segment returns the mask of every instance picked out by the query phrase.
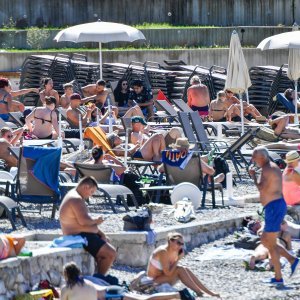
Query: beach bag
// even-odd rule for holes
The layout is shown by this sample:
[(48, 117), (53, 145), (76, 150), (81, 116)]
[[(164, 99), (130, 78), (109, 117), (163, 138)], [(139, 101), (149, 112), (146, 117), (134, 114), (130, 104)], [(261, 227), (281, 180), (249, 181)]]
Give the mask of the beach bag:
[(154, 281), (147, 277), (145, 271), (141, 271), (141, 272), (137, 274), (131, 282), (129, 286), (129, 290), (132, 291), (134, 291), (146, 294), (151, 294), (155, 292), (155, 290)]
[(256, 137), (262, 140), (270, 142), (277, 142), (279, 141), (279, 137), (275, 135), (273, 130), (269, 128), (261, 127), (256, 134)]
[(224, 188), (226, 188), (226, 174), (230, 172), (229, 166), (226, 160), (223, 158), (219, 156), (216, 156), (214, 159), (214, 165), (215, 173), (214, 177), (215, 176), (219, 174), (223, 173), (225, 176), (224, 180), (221, 183)]
[(183, 199), (184, 200), (178, 201), (177, 201), (175, 205), (174, 216), (175, 220), (182, 223), (186, 223), (195, 218), (195, 215), (193, 203), (191, 201), (187, 201)]
[(251, 250), (255, 250), (255, 249), (260, 243), (260, 237), (257, 236), (245, 235), (243, 236), (241, 236), (235, 243), (234, 241), (234, 246), (237, 248), (241, 248)]
[(123, 230), (126, 231), (134, 230), (135, 231), (147, 231), (151, 230), (150, 225), (152, 222), (152, 213), (150, 209), (146, 207), (142, 207), (144, 208), (139, 209), (134, 212), (131, 212), (124, 216), (123, 219), (124, 223)]

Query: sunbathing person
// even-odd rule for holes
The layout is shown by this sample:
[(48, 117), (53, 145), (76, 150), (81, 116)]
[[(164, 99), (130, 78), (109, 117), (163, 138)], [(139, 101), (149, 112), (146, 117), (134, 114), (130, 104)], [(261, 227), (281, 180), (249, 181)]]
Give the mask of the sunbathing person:
[(189, 268), (179, 265), (180, 261), (185, 255), (184, 250), (184, 241), (183, 236), (179, 233), (174, 232), (168, 235), (168, 239), (166, 244), (160, 246), (154, 250), (150, 257), (147, 270), (147, 276), (153, 279), (155, 285), (168, 284), (172, 287), (179, 280), (185, 285), (196, 293), (200, 297), (205, 293), (211, 296), (220, 297), (220, 295), (216, 293), (211, 291), (202, 284), (202, 283), (194, 274)]
[(219, 91), (217, 94), (217, 99), (212, 101), (211, 102), (209, 108), (209, 119), (212, 121), (226, 122), (227, 121), (226, 116), (227, 109), (228, 107), (226, 103), (225, 104), (226, 95), (224, 91)]
[(23, 247), (25, 243), (25, 238), (16, 236), (7, 235), (3, 234), (4, 235), (0, 235), (0, 260), (5, 259), (10, 257), (14, 257), (18, 255)]
[(51, 96), (55, 98), (56, 102), (55, 101), (55, 106), (58, 107), (59, 105), (59, 95), (57, 91), (53, 89), (53, 80), (50, 78), (43, 78), (42, 80), (42, 84), (43, 90), (39, 93), (42, 104), (44, 105), (46, 104), (45, 99), (46, 101), (46, 97), (50, 97)]
[[(239, 110), (241, 109), (240, 100), (236, 97), (235, 97), (233, 92), (227, 89), (225, 90), (226, 96), (225, 104), (226, 103), (228, 107), (228, 110), (232, 105), (236, 106)], [(250, 115), (255, 119), (260, 116), (262, 116), (258, 110), (256, 109), (254, 105), (250, 104), (249, 104), (245, 101), (243, 101), (243, 115), (246, 116)]]
[(15, 146), (19, 141), (22, 135), (24, 130), (23, 128), (19, 128), (13, 131), (11, 128), (7, 127), (3, 127), (0, 132), (0, 159), (4, 159), (10, 169), (12, 167), (17, 167), (18, 161), (9, 151), (9, 147)]
[(287, 165), (283, 172), (282, 178), (283, 180), (282, 186), (283, 190), (283, 195), (285, 200), (288, 205), (296, 205), (300, 204), (300, 167), (299, 163), (300, 161), (300, 157), (297, 151), (291, 151), (286, 154), (286, 161)]
[(56, 139), (59, 134), (59, 130), (57, 116), (55, 109), (56, 101), (55, 97), (51, 96), (52, 97), (45, 97), (45, 106), (36, 108), (26, 117), (25, 121), (29, 131), (29, 133), (33, 138), (44, 139)]
[(289, 126), (290, 116), (288, 115), (285, 115), (281, 116), (272, 120), (269, 120), (269, 123), (271, 127), (274, 131), (274, 134), (279, 137), (283, 139), (300, 139), (300, 130), (297, 128)]
[[(259, 244), (254, 251), (254, 252), (251, 256), (249, 262), (249, 269), (254, 270), (256, 262), (269, 258), (269, 268), (267, 269), (271, 270), (273, 267), (269, 251), (263, 244)], [(291, 239), (291, 235), (288, 231), (288, 227), (287, 223), (284, 219), (281, 224), (281, 230), (278, 235), (277, 242), (287, 250), (289, 251), (292, 250)], [(261, 235), (263, 228), (263, 227), (258, 230), (257, 235)]]
[(94, 285), (89, 281), (83, 279), (80, 275), (81, 271), (73, 261), (64, 265), (63, 270), (64, 276), (66, 283), (61, 290), (61, 300), (83, 300), (81, 299), (97, 300), (97, 291)]
[(64, 94), (61, 96), (60, 101), (60, 106), (64, 109), (66, 110), (67, 109), (70, 107), (71, 100), (70, 98), (73, 93), (73, 84), (71, 83), (67, 83), (63, 85), (64, 90)]

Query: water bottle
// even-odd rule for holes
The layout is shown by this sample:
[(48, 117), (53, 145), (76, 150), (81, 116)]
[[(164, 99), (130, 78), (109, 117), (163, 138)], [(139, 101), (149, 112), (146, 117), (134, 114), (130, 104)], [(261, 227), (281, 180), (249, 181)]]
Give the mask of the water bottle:
[(213, 158), (215, 151), (215, 149), (211, 150), (208, 154), (208, 164), (210, 167), (213, 163), (214, 157)]
[(18, 256), (25, 257), (32, 257), (33, 254), (31, 253), (33, 252), (27, 249), (22, 249), (20, 253), (19, 252)]

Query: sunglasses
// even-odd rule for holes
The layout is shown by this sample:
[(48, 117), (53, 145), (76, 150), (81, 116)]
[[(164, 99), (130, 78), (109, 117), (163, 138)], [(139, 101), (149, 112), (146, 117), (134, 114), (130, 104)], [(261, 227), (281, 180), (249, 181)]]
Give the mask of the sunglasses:
[(176, 244), (180, 246), (184, 246), (184, 243), (177, 240), (171, 239), (171, 241), (176, 242)]
[(122, 86), (128, 86), (128, 83), (122, 83)]
[(13, 135), (7, 135), (8, 140), (9, 139), (13, 138)]

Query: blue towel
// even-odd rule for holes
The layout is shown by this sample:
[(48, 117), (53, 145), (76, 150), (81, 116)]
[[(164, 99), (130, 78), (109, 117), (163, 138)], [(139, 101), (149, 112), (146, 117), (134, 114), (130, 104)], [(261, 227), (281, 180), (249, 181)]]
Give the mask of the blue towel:
[(162, 162), (167, 164), (168, 165), (178, 167), (181, 169), (184, 169), (188, 163), (191, 158), (192, 158), (193, 152), (189, 151), (169, 150), (166, 150), (162, 151)]
[(68, 247), (71, 248), (83, 248), (83, 245), (87, 245), (87, 240), (81, 236), (79, 235), (66, 235), (61, 237), (60, 237), (53, 240), (50, 246), (52, 248)]
[(287, 109), (292, 113), (295, 113), (295, 107), (293, 103), (293, 102), (288, 100), (283, 93), (278, 93), (276, 96), (277, 101), (279, 102)]
[(38, 180), (46, 185), (55, 192), (59, 195), (60, 194), (59, 187), (59, 182), (58, 180), (60, 164), (61, 152), (61, 148), (57, 148), (31, 147), (24, 147), (23, 152), (23, 156), (26, 158), (31, 159), (36, 161), (33, 168), (33, 174)]

